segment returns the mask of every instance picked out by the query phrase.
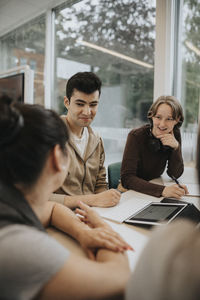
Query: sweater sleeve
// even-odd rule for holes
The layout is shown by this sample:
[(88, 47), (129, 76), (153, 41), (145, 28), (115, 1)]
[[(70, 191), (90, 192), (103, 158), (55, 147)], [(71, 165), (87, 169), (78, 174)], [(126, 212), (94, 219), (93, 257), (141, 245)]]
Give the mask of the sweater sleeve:
[(176, 138), (179, 144), (178, 148), (176, 150), (172, 150), (169, 157), (167, 169), (167, 173), (170, 177), (173, 176), (176, 178), (179, 178), (182, 174), (184, 170), (184, 165), (182, 156), (181, 145), (181, 137), (180, 132), (179, 130), (176, 134), (175, 138)]
[(140, 144), (139, 137), (136, 137), (133, 132), (130, 132), (128, 136), (125, 148), (122, 162), (121, 173), (121, 182), (124, 188), (135, 190), (135, 191), (143, 193), (157, 197), (161, 197), (163, 189), (166, 187), (161, 185), (151, 183), (139, 177), (138, 176), (138, 169), (140, 146), (141, 148)]
[(52, 193), (49, 199), (51, 201), (56, 202), (62, 204), (64, 204), (65, 196), (67, 195), (62, 194)]
[(103, 143), (102, 139), (100, 139), (100, 149), (101, 147), (100, 155), (100, 159), (99, 170), (96, 181), (95, 190), (95, 194), (98, 193), (108, 190), (108, 186), (106, 180), (106, 170), (104, 164), (105, 159), (105, 155)]

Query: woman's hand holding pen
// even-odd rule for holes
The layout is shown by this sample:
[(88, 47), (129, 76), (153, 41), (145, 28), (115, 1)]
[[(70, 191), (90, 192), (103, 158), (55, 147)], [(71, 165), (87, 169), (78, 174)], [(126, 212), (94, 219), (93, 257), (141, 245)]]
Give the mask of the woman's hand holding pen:
[(165, 197), (171, 197), (179, 199), (186, 194), (188, 194), (188, 190), (186, 186), (184, 185), (176, 184), (172, 184), (174, 185), (166, 186), (164, 189), (162, 193), (162, 196)]

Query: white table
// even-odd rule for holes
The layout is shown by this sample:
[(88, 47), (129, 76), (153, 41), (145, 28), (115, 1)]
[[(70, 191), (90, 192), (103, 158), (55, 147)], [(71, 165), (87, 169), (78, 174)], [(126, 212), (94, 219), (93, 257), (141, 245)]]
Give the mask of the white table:
[[(149, 238), (151, 234), (151, 230), (143, 228), (138, 226), (130, 225), (122, 223), (120, 224), (114, 221), (107, 221), (112, 227), (116, 231), (136, 250), (133, 252), (128, 250), (128, 255), (131, 269), (133, 270), (137, 260), (141, 252)], [(55, 238), (59, 242), (67, 248), (72, 252), (82, 256), (86, 255), (81, 248), (77, 242), (67, 235), (53, 228), (48, 229), (49, 234)], [(158, 198), (139, 193), (131, 190), (122, 194), (122, 200), (128, 198), (146, 199), (150, 200), (154, 202), (158, 202), (163, 198)], [(180, 182), (185, 184), (190, 183), (197, 183), (196, 172), (194, 168), (185, 168), (185, 171), (183, 175), (180, 179)], [(160, 178), (153, 180), (153, 182), (163, 184), (171, 184), (174, 182), (165, 174)], [(195, 197), (191, 197), (188, 201), (191, 202), (191, 198), (192, 198), (194, 204), (199, 208), (199, 199)]]
[[(191, 189), (191, 193), (194, 189), (195, 190), (195, 194), (197, 193), (199, 196), (199, 189), (198, 178), (196, 168), (188, 167), (186, 167), (184, 172), (182, 176), (178, 179), (180, 183), (181, 184), (185, 184), (188, 188), (190, 192), (190, 187)], [(184, 201), (192, 203), (200, 210), (200, 197), (198, 196), (192, 196), (188, 195), (184, 197), (183, 198)], [(172, 179), (168, 177), (166, 173), (164, 173), (161, 177), (161, 178), (154, 180), (161, 180), (159, 181), (164, 183), (162, 184), (169, 185), (170, 185), (174, 183)]]

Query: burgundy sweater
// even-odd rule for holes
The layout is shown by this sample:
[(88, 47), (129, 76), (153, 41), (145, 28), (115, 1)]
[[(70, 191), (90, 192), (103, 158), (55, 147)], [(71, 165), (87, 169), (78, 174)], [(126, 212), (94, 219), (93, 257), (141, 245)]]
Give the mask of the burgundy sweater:
[(181, 138), (179, 129), (174, 130), (174, 135), (176, 139), (179, 143), (179, 147), (175, 150), (172, 149), (164, 151), (162, 150), (157, 151), (153, 151), (151, 146), (150, 146), (152, 138), (150, 134), (150, 125), (145, 125), (137, 129), (132, 130), (128, 135), (123, 157), (121, 171), (121, 182), (124, 188), (130, 189), (147, 194), (158, 197), (162, 196), (162, 192), (165, 186), (151, 183), (149, 181), (162, 175), (167, 164), (167, 173), (169, 176), (173, 176), (177, 178), (183, 173), (184, 167), (181, 150)]

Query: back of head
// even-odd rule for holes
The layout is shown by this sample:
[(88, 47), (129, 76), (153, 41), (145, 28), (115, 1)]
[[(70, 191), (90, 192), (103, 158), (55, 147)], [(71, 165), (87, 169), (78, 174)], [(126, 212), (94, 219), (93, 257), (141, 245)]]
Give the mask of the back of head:
[(145, 248), (135, 269), (135, 271), (128, 285), (126, 300), (161, 300), (175, 300), (179, 299), (184, 300), (198, 300), (200, 293), (200, 262), (199, 258), (200, 244), (200, 233), (194, 224), (187, 221), (179, 221), (158, 229), (154, 232), (149, 242)]
[(90, 94), (96, 91), (99, 91), (99, 96), (101, 93), (101, 82), (97, 75), (92, 72), (79, 72), (74, 75), (67, 81), (66, 88), (66, 95), (69, 100), (70, 100), (74, 90), (75, 89), (82, 92), (86, 94)]
[(178, 120), (179, 119), (178, 123), (175, 126), (175, 128), (180, 128), (184, 120), (183, 111), (180, 102), (173, 96), (160, 96), (151, 106), (147, 114), (147, 118), (148, 118), (151, 124), (152, 124), (152, 117), (154, 117), (156, 115), (158, 108), (161, 104), (166, 104), (170, 106), (172, 110), (172, 116), (174, 120)]
[(55, 145), (59, 144), (64, 154), (66, 150), (66, 143), (68, 139), (68, 133), (64, 123), (54, 111), (45, 109), (45, 108), (39, 105), (33, 105), (17, 103), (7, 103), (0, 98), (0, 181), (12, 185), (19, 183), (29, 187), (36, 182), (43, 168), (49, 153)]

